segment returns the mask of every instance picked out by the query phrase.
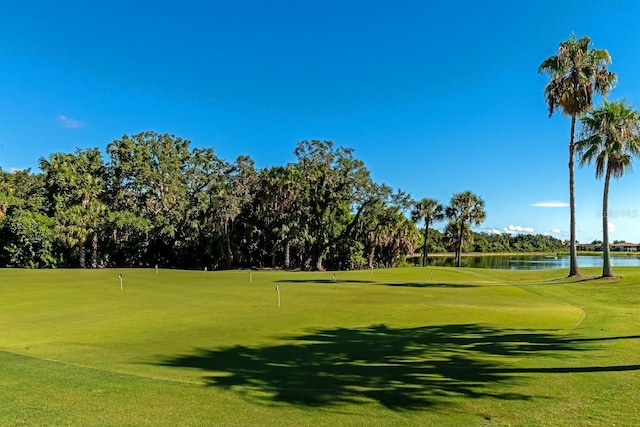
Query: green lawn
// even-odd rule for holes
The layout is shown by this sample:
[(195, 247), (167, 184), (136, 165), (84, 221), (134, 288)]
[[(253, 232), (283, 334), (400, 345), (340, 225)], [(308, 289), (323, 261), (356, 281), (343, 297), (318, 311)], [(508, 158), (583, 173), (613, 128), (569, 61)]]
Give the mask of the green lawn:
[[(638, 425), (640, 409), (640, 268), (615, 268), (622, 279), (566, 281), (564, 270), (527, 272), (474, 269), (410, 268), (359, 272), (338, 272), (335, 284), (331, 273), (252, 272), (251, 280), (248, 271), (202, 272), (139, 270), (0, 270), (0, 425), (17, 426), (63, 425), (164, 426), (242, 425), (327, 426), (426, 425), (445, 426)], [(599, 271), (586, 269), (583, 273), (597, 275)], [(280, 285), (281, 308), (275, 288)], [(123, 274), (123, 291), (117, 276)]]

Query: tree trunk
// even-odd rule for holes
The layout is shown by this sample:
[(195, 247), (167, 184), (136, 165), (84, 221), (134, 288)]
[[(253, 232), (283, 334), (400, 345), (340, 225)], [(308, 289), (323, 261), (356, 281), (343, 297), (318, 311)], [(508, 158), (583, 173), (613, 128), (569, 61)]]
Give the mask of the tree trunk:
[(79, 258), (80, 268), (86, 268), (86, 259), (85, 246), (84, 242), (80, 242), (78, 247), (79, 251)]
[(574, 168), (575, 146), (574, 142), (576, 118), (575, 114), (572, 115), (569, 151), (569, 179), (570, 201), (570, 268), (569, 277), (580, 277), (578, 267), (576, 241), (576, 229), (575, 206), (575, 191)]
[(368, 259), (368, 265), (370, 269), (373, 269), (375, 256), (375, 245), (372, 244), (369, 252)]
[(290, 243), (288, 240), (285, 244), (284, 263), (285, 269), (289, 269), (290, 267)]
[(604, 184), (603, 199), (603, 224), (603, 270), (602, 277), (613, 277), (611, 266), (609, 246), (608, 223), (608, 199), (609, 187), (611, 171), (609, 165), (607, 165), (607, 170)]
[(464, 227), (465, 226), (461, 225), (458, 231), (459, 234), (458, 239), (458, 244), (456, 250), (456, 267), (460, 267), (461, 265), (461, 254), (463, 245), (464, 233)]
[(320, 243), (316, 243), (311, 249), (310, 258), (310, 265), (314, 265), (317, 271), (324, 271), (323, 262), (325, 256), (327, 252)]
[(425, 220), (425, 225), (424, 242), (422, 258), (422, 266), (425, 267), (427, 266), (427, 257), (428, 259), (427, 248), (428, 228), (428, 223), (426, 217)]
[(226, 263), (226, 269), (231, 269), (233, 264), (233, 253), (231, 249), (231, 240), (230, 238), (231, 228), (229, 225), (230, 221), (226, 222), (225, 223), (225, 231), (224, 235), (225, 239)]
[(97, 268), (97, 260), (98, 240), (98, 235), (94, 231), (92, 241), (91, 263), (91, 268)]

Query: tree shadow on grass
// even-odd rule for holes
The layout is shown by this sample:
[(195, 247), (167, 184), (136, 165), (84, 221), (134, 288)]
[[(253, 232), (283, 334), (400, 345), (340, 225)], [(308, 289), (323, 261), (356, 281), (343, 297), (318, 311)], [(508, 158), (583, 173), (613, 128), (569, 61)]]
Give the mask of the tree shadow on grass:
[(506, 388), (494, 386), (503, 383), (515, 383), (527, 370), (511, 369), (503, 363), (510, 357), (531, 357), (557, 355), (588, 350), (584, 345), (546, 331), (518, 330), (502, 330), (474, 324), (396, 328), (380, 325), (354, 329), (341, 328), (315, 331), (296, 337), (285, 337), (287, 343), (255, 348), (240, 346), (218, 349), (197, 349), (193, 353), (163, 358), (156, 365), (203, 370), (207, 386), (231, 389), (267, 403), (281, 403), (318, 407), (369, 402), (373, 401), (395, 410), (416, 410), (447, 403), (453, 395), (473, 398), (492, 397), (508, 400), (527, 400), (534, 396), (495, 392)]
[(287, 279), (285, 280), (275, 280), (274, 283), (303, 283), (326, 284), (346, 283), (353, 284), (373, 284), (382, 286), (401, 287), (426, 288), (466, 288), (477, 287), (476, 285), (466, 284), (439, 283), (423, 282), (400, 282), (396, 283), (378, 282), (371, 280), (344, 280), (338, 279), (334, 280), (330, 279)]
[(636, 339), (640, 339), (640, 335), (626, 335), (626, 336), (604, 337), (600, 337), (580, 338), (576, 338), (571, 341), (575, 342), (589, 342), (602, 341), (621, 340)]
[(413, 282), (391, 283), (382, 282), (376, 284), (379, 285), (395, 287), (402, 287), (425, 288), (440, 288), (459, 289), (477, 287), (476, 285), (464, 284), (441, 283)]
[(273, 282), (282, 283), (308, 283), (323, 284), (346, 283), (373, 283), (373, 281), (367, 280), (342, 280), (338, 279), (334, 280), (330, 279), (287, 279), (283, 280), (276, 280)]

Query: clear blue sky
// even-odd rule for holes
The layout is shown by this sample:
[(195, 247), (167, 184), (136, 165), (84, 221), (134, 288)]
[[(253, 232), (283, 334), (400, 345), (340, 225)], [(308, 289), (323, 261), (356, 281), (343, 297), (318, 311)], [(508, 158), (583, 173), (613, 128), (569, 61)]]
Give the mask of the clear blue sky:
[[(302, 139), (327, 139), (356, 150), (376, 181), (407, 191), (415, 198), (432, 197), (446, 204), (453, 193), (469, 189), (485, 199), (488, 216), (480, 231), (518, 229), (568, 238), (569, 208), (534, 206), (568, 202), (568, 157), (569, 119), (558, 114), (549, 120), (542, 90), (548, 78), (537, 73), (538, 64), (572, 34), (590, 36), (594, 47), (608, 49), (613, 59), (612, 70), (619, 74), (619, 84), (608, 99), (626, 98), (640, 109), (640, 3), (633, 1), (391, 1), (156, 1), (114, 0), (107, 2), (25, 0), (0, 4), (0, 168), (37, 168), (38, 159), (59, 151), (71, 152), (77, 147), (104, 147), (114, 139), (146, 130), (171, 133), (191, 141), (193, 146), (211, 146), (219, 156), (231, 161), (239, 154), (249, 154), (259, 167), (292, 162), (294, 147)], [(611, 185), (611, 238), (640, 242), (640, 170)], [(602, 182), (595, 179), (592, 166), (577, 171), (577, 229), (580, 242), (601, 237), (600, 213)]]

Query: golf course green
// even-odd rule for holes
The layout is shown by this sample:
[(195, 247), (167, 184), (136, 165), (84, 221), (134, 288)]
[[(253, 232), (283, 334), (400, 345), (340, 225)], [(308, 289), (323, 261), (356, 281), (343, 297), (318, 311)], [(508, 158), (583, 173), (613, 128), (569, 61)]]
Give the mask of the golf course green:
[[(217, 425), (340, 426), (426, 425), (443, 426), (631, 426), (640, 423), (640, 268), (616, 268), (617, 280), (566, 279), (566, 270), (519, 271), (436, 267), (340, 272), (324, 272), (244, 271), (213, 272), (143, 269), (63, 270), (27, 270), (5, 269), (0, 272), (0, 426), (194, 426)], [(596, 277), (600, 270), (587, 268), (581, 273)]]

